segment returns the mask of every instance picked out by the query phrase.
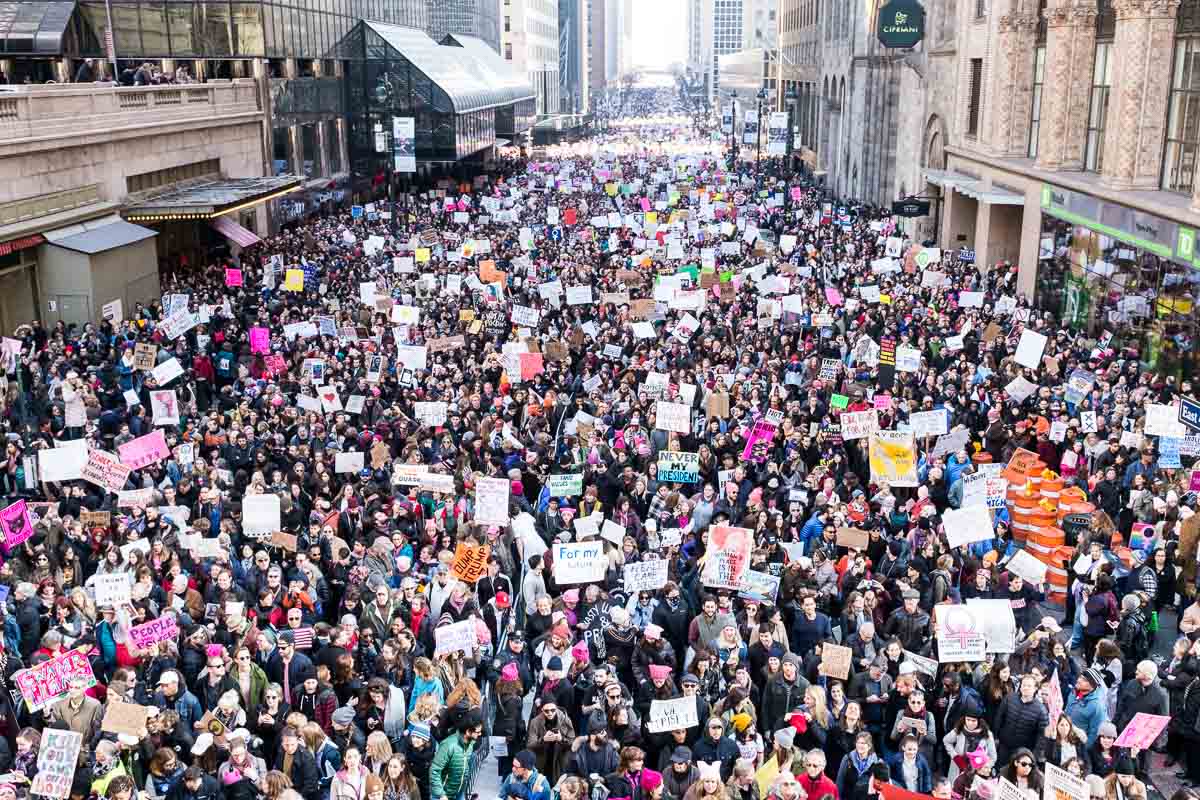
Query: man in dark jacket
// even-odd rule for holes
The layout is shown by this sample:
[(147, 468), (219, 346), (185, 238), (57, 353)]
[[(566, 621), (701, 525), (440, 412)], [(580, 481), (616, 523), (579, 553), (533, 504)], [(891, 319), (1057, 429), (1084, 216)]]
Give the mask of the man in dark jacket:
[(300, 746), (301, 742), (299, 731), (292, 727), (288, 726), (283, 728), (281, 735), (281, 748), (276, 756), (275, 769), (282, 772), (290, 778), (293, 788), (306, 800), (319, 800), (319, 775), (314, 757), (308, 749)]
[(762, 714), (760, 720), (760, 732), (770, 733), (784, 726), (786, 715), (802, 703), (810, 682), (801, 674), (800, 659), (793, 653), (787, 653), (783, 657), (779, 674), (774, 676), (768, 681), (764, 691), (762, 703)]
[(207, 774), (198, 766), (188, 767), (182, 778), (168, 793), (167, 800), (221, 800), (222, 795), (217, 780), (214, 776)]
[(930, 618), (919, 606), (920, 593), (914, 589), (905, 589), (902, 594), (903, 607), (896, 610), (890, 615), (885, 626), (884, 638), (898, 637), (906, 650), (919, 652), (929, 626)]
[(37, 649), (40, 638), (40, 601), (37, 596), (36, 586), (31, 583), (23, 582), (18, 584), (14, 592), (14, 600), (16, 608), (15, 618), (21, 632), (20, 637), (20, 655), (28, 663), (30, 655)]
[(1049, 722), (1048, 713), (1045, 705), (1038, 695), (1037, 679), (1031, 673), (1022, 677), (1018, 692), (1008, 694), (997, 710), (994, 727), (998, 754), (997, 763), (1007, 763), (1009, 753), (1021, 748), (1033, 750)]
[(267, 665), (266, 672), (271, 681), (281, 685), (284, 690), (284, 696), (290, 699), (293, 693), (299, 688), (308, 672), (316, 669), (307, 655), (296, 652), (294, 634), (286, 629), (279, 636), (276, 648)]
[(608, 738), (607, 719), (604, 712), (596, 710), (591, 713), (588, 723), (588, 734), (583, 742), (576, 747), (568, 759), (567, 772), (587, 780), (591, 774), (606, 775), (617, 771), (619, 764), (619, 758), (615, 748)]
[(732, 774), (734, 765), (740, 755), (739, 747), (733, 740), (725, 735), (725, 727), (723, 721), (718, 717), (709, 717), (706, 726), (706, 733), (695, 745), (693, 749), (693, 761), (707, 763), (718, 762), (720, 766), (722, 781), (727, 781)]
[[(1137, 664), (1134, 677), (1122, 684), (1117, 699), (1115, 721), (1118, 732), (1124, 729), (1137, 713), (1143, 713), (1160, 716), (1169, 716), (1171, 711), (1168, 692), (1161, 684), (1158, 675), (1158, 668), (1155, 662), (1150, 660), (1143, 660)], [(1139, 767), (1144, 773), (1148, 750), (1142, 750), (1138, 756)], [(1165, 730), (1160, 736), (1160, 740), (1165, 740)]]

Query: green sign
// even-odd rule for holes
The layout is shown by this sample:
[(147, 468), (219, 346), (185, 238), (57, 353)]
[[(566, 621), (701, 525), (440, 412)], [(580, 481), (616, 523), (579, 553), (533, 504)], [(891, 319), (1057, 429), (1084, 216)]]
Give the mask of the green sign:
[(925, 13), (923, 7), (915, 0), (892, 0), (888, 4), (881, 7), (878, 13), (876, 30), (879, 41), (887, 48), (911, 49), (923, 39), (925, 28)]
[(849, 406), (849, 397), (841, 394), (833, 394), (831, 398), (831, 404), (832, 408), (844, 410)]

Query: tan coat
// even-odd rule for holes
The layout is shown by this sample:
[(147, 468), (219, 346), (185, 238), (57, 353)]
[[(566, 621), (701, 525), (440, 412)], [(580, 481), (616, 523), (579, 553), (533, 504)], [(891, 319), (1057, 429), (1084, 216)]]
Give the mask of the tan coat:
[(98, 701), (85, 695), (78, 708), (73, 708), (69, 698), (64, 699), (54, 705), (50, 712), (50, 727), (69, 730), (82, 734), (83, 742), (81, 753), (89, 751), (92, 740), (99, 728), (104, 714), (104, 709)]
[[(547, 721), (543, 713), (535, 713), (528, 726), (526, 747), (537, 756), (537, 768), (554, 786), (566, 770), (567, 762), (571, 754), (571, 745), (576, 735), (570, 718), (559, 708), (556, 719), (552, 722)], [(558, 741), (545, 742), (545, 734), (552, 731), (562, 734)]]

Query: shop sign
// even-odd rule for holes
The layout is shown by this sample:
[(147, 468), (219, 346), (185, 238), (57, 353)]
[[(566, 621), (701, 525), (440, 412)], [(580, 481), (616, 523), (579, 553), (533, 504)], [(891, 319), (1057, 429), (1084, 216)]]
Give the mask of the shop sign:
[(897, 201), (892, 202), (892, 213), (897, 216), (907, 218), (912, 218), (926, 216), (930, 213), (930, 203), (927, 201), (912, 199)]
[(1189, 235), (1180, 236), (1180, 226), (1175, 222), (1080, 192), (1072, 191), (1045, 183), (1042, 188), (1041, 204), (1043, 212), (1073, 224), (1082, 226), (1163, 258), (1173, 259), (1194, 266), (1194, 238)]
[(878, 13), (876, 26), (878, 39), (885, 47), (908, 49), (915, 47), (923, 38), (925, 30), (925, 13), (923, 7), (915, 0), (892, 0), (886, 5), (881, 7)]
[(0, 243), (0, 256), (5, 256), (15, 252), (37, 246), (46, 242), (45, 237), (41, 234), (32, 234), (32, 235)]

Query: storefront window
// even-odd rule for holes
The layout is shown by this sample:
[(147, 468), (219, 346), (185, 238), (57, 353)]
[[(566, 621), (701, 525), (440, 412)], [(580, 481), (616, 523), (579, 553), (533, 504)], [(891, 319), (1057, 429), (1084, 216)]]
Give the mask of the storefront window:
[(1121, 346), (1138, 348), (1141, 359), (1159, 373), (1181, 375), (1200, 366), (1196, 351), (1198, 328), (1194, 307), (1194, 295), (1200, 285), (1200, 271), (1135, 247), (1084, 227), (1043, 214), (1038, 281), (1038, 300), (1045, 308), (1057, 309), (1061, 324), (1096, 339), (1111, 331)]
[(1189, 38), (1176, 40), (1176, 54), (1170, 101), (1162, 183), (1162, 189), (1189, 194), (1193, 192), (1197, 153), (1200, 148), (1200, 39)]
[(335, 174), (344, 171), (344, 165), (342, 164), (340, 140), (339, 135), (338, 124), (336, 120), (329, 120), (324, 123), (326, 127), (325, 145), (328, 159), (330, 174)]
[(292, 173), (291, 143), (290, 128), (273, 128), (273, 174), (278, 175)]
[(301, 126), (301, 138), (303, 154), (303, 170), (306, 178), (322, 177), (323, 175), (317, 129), (315, 124), (306, 124)]

